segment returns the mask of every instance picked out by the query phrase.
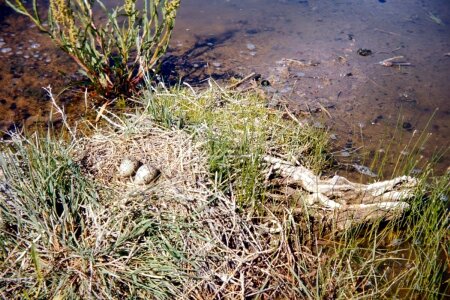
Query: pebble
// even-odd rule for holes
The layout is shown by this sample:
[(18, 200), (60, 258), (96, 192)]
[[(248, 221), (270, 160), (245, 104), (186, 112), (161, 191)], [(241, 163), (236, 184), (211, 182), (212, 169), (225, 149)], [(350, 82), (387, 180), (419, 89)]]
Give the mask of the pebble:
[(31, 57), (29, 55), (25, 55), (23, 56), (25, 59), (29, 59)]
[(418, 168), (415, 168), (411, 170), (411, 175), (420, 175), (418, 174), (422, 173), (422, 169)]
[(369, 49), (365, 49), (361, 48), (357, 50), (357, 54), (359, 54), (361, 56), (368, 56), (372, 55), (372, 51)]
[(313, 123), (313, 127), (319, 129), (323, 129), (325, 128), (324, 124), (323, 124), (320, 122), (317, 121)]
[(51, 61), (50, 57), (49, 59), (48, 57), (45, 61), (46, 63), (50, 63)]
[(217, 62), (213, 62), (212, 65), (217, 68), (220, 68), (221, 67), (221, 63)]
[(335, 140), (337, 140), (337, 135), (335, 134), (330, 134), (329, 138), (330, 136), (330, 139)]
[(251, 51), (256, 49), (256, 46), (255, 45), (251, 43), (247, 43), (246, 47), (247, 47), (248, 50), (252, 50)]
[(250, 57), (251, 56), (254, 56), (258, 53), (254, 51), (250, 51), (252, 52), (249, 52)]
[(40, 46), (40, 44), (38, 43), (32, 43), (30, 46), (31, 49), (38, 49)]
[[(261, 85), (265, 87), (269, 87), (271, 85), (269, 81), (264, 79), (264, 80), (261, 81)], [(268, 90), (268, 92), (276, 92), (276, 90), (274, 88), (270, 88), (273, 90)]]
[(345, 157), (349, 157), (350, 155), (351, 154), (347, 151), (341, 151), (340, 154), (340, 156)]
[(304, 77), (305, 75), (305, 73), (301, 72), (297, 72), (295, 75), (298, 77)]
[(12, 51), (12, 48), (3, 48), (0, 50), (2, 54), (3, 52), (4, 54), (8, 53)]
[(292, 87), (284, 87), (284, 88), (280, 90), (280, 93), (284, 94), (288, 93), (292, 91)]
[(364, 175), (366, 175), (372, 177), (377, 177), (377, 174), (376, 174), (369, 169), (368, 167), (356, 164), (351, 165), (354, 167), (356, 171)]
[(6, 43), (2, 41), (0, 41), (0, 48), (4, 46)]
[(413, 126), (412, 125), (412, 124), (408, 122), (404, 122), (402, 125), (402, 128), (406, 130), (411, 130)]
[(390, 246), (395, 246), (393, 247), (401, 245), (404, 241), (404, 239), (400, 238), (395, 238), (391, 241)]
[(18, 51), (14, 54), (18, 55), (22, 55), (23, 53), (23, 51)]

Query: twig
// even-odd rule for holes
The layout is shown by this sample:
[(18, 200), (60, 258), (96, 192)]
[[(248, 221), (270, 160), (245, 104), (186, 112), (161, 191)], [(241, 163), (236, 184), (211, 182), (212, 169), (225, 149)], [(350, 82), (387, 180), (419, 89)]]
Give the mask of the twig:
[(332, 117), (328, 110), (321, 104), (319, 102), (318, 104), (323, 112), (325, 112), (327, 116), (331, 119)]
[(97, 114), (95, 121), (96, 124), (100, 119), (102, 117), (103, 113), (108, 105), (109, 105), (109, 102), (107, 102), (103, 104), (100, 109), (98, 113)]
[(408, 62), (397, 62), (393, 61), (396, 60), (404, 58), (403, 56), (397, 56), (393, 57), (380, 61), (379, 64), (387, 67), (398, 66), (411, 66), (412, 64)]
[(402, 35), (394, 32), (392, 32), (383, 30), (376, 28), (373, 30), (376, 31), (387, 34), (400, 36)]
[(233, 89), (239, 86), (250, 79), (254, 77), (256, 74), (257, 73), (253, 72), (251, 73), (239, 81), (227, 87), (229, 89)]
[(85, 107), (85, 115), (87, 112), (88, 106), (87, 91), (88, 91), (86, 87), (84, 95)]
[(62, 109), (58, 106), (54, 97), (53, 96), (51, 87), (50, 85), (46, 88), (43, 89), (48, 93), (48, 94), (52, 102), (52, 104), (60, 115), (61, 115), (64, 126), (65, 126), (74, 140), (76, 140), (76, 137), (74, 133), (71, 129), (67, 121), (67, 117), (63, 109)]
[(305, 125), (305, 124), (301, 122), (298, 118), (293, 115), (287, 107), (286, 104), (284, 107), (286, 112), (291, 119), (295, 122), (302, 127), (306, 126)]

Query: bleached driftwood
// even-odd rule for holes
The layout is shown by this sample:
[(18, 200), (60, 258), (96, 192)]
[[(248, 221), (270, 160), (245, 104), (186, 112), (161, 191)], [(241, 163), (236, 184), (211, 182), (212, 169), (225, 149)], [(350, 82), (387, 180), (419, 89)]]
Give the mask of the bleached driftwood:
[(306, 192), (306, 196), (302, 198), (307, 207), (316, 209), (317, 213), (323, 217), (332, 218), (339, 229), (348, 228), (356, 223), (361, 223), (381, 218), (390, 219), (397, 217), (410, 207), (406, 201), (414, 196), (414, 189), (418, 183), (416, 179), (408, 176), (402, 176), (390, 180), (373, 183), (368, 185), (351, 182), (345, 178), (337, 175), (329, 179), (322, 179), (310, 170), (302, 166), (295, 166), (288, 162), (271, 156), (267, 156), (263, 159), (271, 165), (271, 169), (277, 172), (278, 174), (287, 179), (290, 185), (296, 185)]

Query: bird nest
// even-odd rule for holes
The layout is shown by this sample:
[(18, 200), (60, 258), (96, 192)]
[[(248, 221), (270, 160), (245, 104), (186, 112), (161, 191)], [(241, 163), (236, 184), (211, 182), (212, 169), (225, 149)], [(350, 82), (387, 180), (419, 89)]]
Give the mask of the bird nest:
[[(244, 220), (239, 213), (235, 201), (215, 189), (207, 168), (207, 157), (201, 142), (195, 142), (186, 131), (161, 129), (149, 120), (142, 119), (126, 130), (103, 130), (88, 138), (78, 141), (75, 151), (77, 160), (87, 175), (94, 179), (101, 188), (102, 200), (107, 207), (108, 214), (113, 215), (118, 219), (132, 219), (144, 215), (158, 219), (158, 222), (177, 222), (180, 232), (164, 232), (168, 240), (177, 245), (177, 251), (182, 252), (191, 269), (183, 284), (182, 293), (188, 298), (198, 299), (230, 297), (235, 298), (245, 295), (295, 295), (294, 291), (281, 291), (282, 286), (292, 286), (294, 279), (285, 276), (286, 270), (277, 273), (273, 265), (283, 265), (274, 262), (273, 254), (276, 260), (283, 261), (286, 246), (274, 241), (281, 241), (280, 233), (271, 231), (266, 224), (257, 224)], [(122, 178), (118, 175), (118, 168), (124, 158), (133, 158), (144, 164), (151, 164), (160, 170), (160, 176), (148, 185), (138, 185), (134, 183), (133, 176)], [(265, 278), (270, 278), (267, 290), (260, 290)], [(187, 265), (179, 265), (180, 269), (186, 269)], [(164, 253), (153, 253), (156, 257)], [(269, 275), (266, 270), (272, 270)], [(281, 226), (281, 221), (276, 223)]]

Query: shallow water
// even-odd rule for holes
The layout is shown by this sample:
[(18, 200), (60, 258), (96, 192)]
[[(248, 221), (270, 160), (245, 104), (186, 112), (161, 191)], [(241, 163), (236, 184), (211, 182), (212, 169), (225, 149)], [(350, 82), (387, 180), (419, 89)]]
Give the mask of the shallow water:
[[(312, 113), (317, 127), (328, 126), (333, 134), (336, 151), (346, 150), (338, 154), (343, 161), (363, 157), (361, 164), (394, 138), (396, 147), (390, 151), (400, 153), (413, 134), (432, 133), (421, 155), (429, 159), (438, 147), (449, 147), (450, 106), (449, 101), (450, 57), (445, 54), (450, 52), (450, 2), (446, 0), (385, 0), (343, 0), (339, 1), (317, 0), (183, 0), (165, 67), (173, 71), (187, 82), (196, 85), (210, 77), (222, 80), (237, 75), (244, 76), (252, 72), (260, 73), (271, 85), (265, 88), (268, 94), (279, 102), (287, 101), (301, 116)], [(38, 33), (25, 18), (12, 14), (0, 7), (0, 36), (5, 44), (0, 48), (12, 50), (0, 52), (1, 96), (0, 102), (0, 129), (13, 129), (12, 124), (45, 122), (48, 117), (49, 104), (41, 87), (51, 83), (56, 91), (68, 83), (61, 80), (60, 71), (70, 74), (77, 69), (64, 54), (54, 48), (45, 36)], [(72, 110), (84, 109), (83, 98), (65, 94), (63, 101)], [(408, 62), (412, 66), (390, 67), (382, 66), (378, 62), (395, 56), (403, 56), (402, 62)], [(448, 153), (440, 160), (439, 169), (443, 172), (448, 166)], [(360, 48), (372, 50), (372, 55), (362, 56), (357, 53)], [(432, 15), (443, 21), (439, 25)], [(430, 125), (426, 126), (434, 112)]]

